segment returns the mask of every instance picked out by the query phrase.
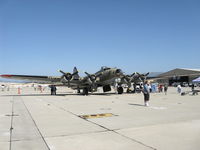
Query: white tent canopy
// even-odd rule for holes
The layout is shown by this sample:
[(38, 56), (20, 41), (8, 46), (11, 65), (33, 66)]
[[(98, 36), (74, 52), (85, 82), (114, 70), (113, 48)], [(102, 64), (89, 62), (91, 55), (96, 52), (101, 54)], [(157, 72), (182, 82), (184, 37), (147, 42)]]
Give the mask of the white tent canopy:
[(197, 78), (193, 80), (191, 81), (193, 82), (197, 82), (195, 83), (199, 82), (200, 84), (200, 77)]

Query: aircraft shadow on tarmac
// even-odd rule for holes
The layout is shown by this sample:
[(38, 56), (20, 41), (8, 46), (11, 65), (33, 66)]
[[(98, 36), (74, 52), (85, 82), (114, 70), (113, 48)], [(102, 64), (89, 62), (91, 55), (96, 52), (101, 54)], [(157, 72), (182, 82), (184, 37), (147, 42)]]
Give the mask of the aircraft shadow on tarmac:
[[(20, 94), (10, 95), (0, 95), (3, 96), (23, 96), (21, 97), (26, 96), (74, 96), (72, 95), (77, 96), (84, 96), (84, 95), (76, 93), (67, 93), (65, 94), (59, 94), (55, 95), (45, 94), (22, 94), (18, 95)], [(115, 93), (90, 93), (88, 96), (92, 95), (105, 96), (118, 95)]]
[[(22, 96), (23, 97), (23, 96), (54, 96), (54, 95), (50, 95), (50, 94), (21, 94), (21, 95), (16, 94), (16, 95), (1, 95), (1, 96), (5, 96), (6, 97), (6, 96)], [(57, 95), (55, 95), (55, 96), (65, 96), (66, 94), (57, 94)], [(75, 94), (68, 94), (68, 95), (75, 95)], [(76, 94), (76, 95), (78, 95)]]
[(129, 105), (140, 106), (144, 107), (144, 105), (138, 104), (133, 104), (129, 103)]

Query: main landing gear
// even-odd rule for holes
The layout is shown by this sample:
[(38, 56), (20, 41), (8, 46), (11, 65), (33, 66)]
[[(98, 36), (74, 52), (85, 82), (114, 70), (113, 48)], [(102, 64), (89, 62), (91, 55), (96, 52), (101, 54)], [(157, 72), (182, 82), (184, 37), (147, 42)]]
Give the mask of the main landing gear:
[(123, 92), (123, 88), (121, 86), (117, 88), (117, 90), (118, 94), (122, 94)]
[(84, 88), (83, 91), (82, 95), (83, 94), (84, 95), (88, 95), (89, 89), (88, 88)]

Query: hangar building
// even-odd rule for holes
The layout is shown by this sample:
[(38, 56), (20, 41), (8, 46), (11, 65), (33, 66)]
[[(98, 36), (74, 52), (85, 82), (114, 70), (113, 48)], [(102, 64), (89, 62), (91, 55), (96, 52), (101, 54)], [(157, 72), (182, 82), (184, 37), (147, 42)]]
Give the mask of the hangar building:
[(161, 74), (156, 77), (158, 78), (157, 81), (159, 83), (169, 83), (167, 84), (172, 85), (174, 83), (191, 83), (193, 79), (194, 79), (200, 76), (200, 69), (187, 69), (178, 68), (171, 70), (167, 72)]

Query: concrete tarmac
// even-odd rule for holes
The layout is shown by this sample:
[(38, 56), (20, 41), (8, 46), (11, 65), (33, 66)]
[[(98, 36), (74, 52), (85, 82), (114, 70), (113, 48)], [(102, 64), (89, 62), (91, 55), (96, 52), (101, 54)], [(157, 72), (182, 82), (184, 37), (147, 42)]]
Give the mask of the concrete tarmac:
[[(144, 107), (143, 94), (127, 94), (119, 95), (112, 93), (105, 94), (97, 93), (87, 96), (78, 95), (68, 88), (58, 88), (58, 95), (54, 96), (49, 95), (49, 88), (42, 92), (36, 91), (30, 87), (23, 87), (19, 95), (17, 88), (10, 89), (10, 91), (0, 91), (0, 149), (3, 150), (150, 150), (154, 149), (161, 150), (200, 150), (200, 95), (194, 96), (189, 95), (181, 96), (176, 92), (176, 88), (170, 87), (166, 96), (164, 93), (151, 93), (150, 107)], [(89, 118), (80, 118), (86, 116)], [(191, 90), (186, 88), (183, 90)]]

